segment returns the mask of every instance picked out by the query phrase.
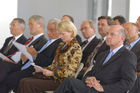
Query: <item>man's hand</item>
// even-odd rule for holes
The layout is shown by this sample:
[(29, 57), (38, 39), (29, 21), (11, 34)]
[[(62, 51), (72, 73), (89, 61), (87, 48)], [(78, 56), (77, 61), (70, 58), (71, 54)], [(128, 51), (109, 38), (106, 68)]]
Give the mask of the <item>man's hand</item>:
[(92, 86), (92, 77), (87, 77), (85, 82), (87, 86), (91, 88)]
[(26, 47), (27, 51), (35, 58), (36, 58), (38, 54), (36, 50), (34, 50), (36, 49), (32, 47), (34, 46), (29, 46), (31, 47)]
[(101, 84), (99, 83), (101, 82), (94, 77), (88, 77), (86, 80), (87, 87), (88, 86), (91, 88), (92, 87), (96, 90), (100, 92), (104, 92), (104, 90)]
[(6, 62), (10, 62), (16, 64), (17, 64), (17, 63), (9, 59), (4, 59), (4, 63), (6, 60)]
[(34, 65), (35, 72), (41, 72), (43, 71), (39, 68), (35, 66)]
[(54, 75), (53, 71), (51, 71), (47, 69), (43, 69), (43, 74), (46, 76), (54, 76)]
[(28, 58), (23, 54), (22, 53), (20, 57), (22, 61), (26, 62)]

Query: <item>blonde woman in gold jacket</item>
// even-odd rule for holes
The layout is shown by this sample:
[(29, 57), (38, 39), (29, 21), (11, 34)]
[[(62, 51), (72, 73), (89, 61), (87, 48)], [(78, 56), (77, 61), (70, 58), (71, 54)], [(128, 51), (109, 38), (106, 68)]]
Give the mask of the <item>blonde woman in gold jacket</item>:
[[(63, 21), (59, 23), (57, 27), (58, 32), (63, 42), (61, 43), (56, 51), (56, 55), (54, 59), (52, 64), (51, 65), (47, 67), (42, 70), (42, 76), (26, 78), (22, 79), (20, 82), (18, 90), (18, 93), (39, 93), (45, 91), (50, 91), (55, 90), (64, 79), (68, 77), (74, 77), (79, 66), (82, 56), (82, 51), (80, 46), (75, 38), (76, 34), (77, 34), (77, 30), (73, 23), (69, 21)], [(36, 72), (40, 72), (40, 71), (36, 66), (35, 68)]]

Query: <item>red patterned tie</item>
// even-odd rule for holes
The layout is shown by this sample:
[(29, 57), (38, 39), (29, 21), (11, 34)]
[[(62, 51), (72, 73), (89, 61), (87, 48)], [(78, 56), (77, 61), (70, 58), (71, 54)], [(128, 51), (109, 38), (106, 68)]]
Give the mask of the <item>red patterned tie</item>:
[(33, 40), (33, 37), (29, 38), (27, 42), (24, 44), (27, 45)]

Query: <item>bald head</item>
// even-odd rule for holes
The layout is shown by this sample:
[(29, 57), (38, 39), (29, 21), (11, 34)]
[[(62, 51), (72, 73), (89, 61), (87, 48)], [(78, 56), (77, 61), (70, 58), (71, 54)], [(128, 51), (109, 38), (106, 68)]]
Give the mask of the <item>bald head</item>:
[(137, 40), (139, 36), (138, 35), (138, 28), (136, 24), (131, 22), (130, 22), (123, 24), (124, 29), (125, 29), (126, 36), (126, 40), (129, 44), (130, 43)]

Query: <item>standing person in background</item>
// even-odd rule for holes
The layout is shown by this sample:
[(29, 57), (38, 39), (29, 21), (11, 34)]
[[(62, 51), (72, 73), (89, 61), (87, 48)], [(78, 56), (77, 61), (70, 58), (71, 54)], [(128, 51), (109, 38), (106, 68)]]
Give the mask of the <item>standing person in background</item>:
[[(63, 15), (61, 20), (63, 21), (64, 20), (68, 20), (74, 23), (74, 20), (72, 16), (68, 15)], [(76, 37), (77, 40), (80, 45), (82, 44), (82, 40), (80, 36), (77, 34)]]
[[(76, 39), (75, 40), (76, 33), (77, 35), (77, 30), (73, 23), (70, 21), (63, 21), (58, 24), (57, 29), (61, 39), (62, 39), (63, 42), (61, 43), (60, 44), (56, 51), (56, 55), (53, 61), (52, 65), (49, 66), (43, 69), (42, 73), (43, 77), (39, 79), (37, 77), (25, 78), (20, 81), (20, 84), (18, 89), (18, 93), (39, 93), (45, 91), (50, 91), (54, 90), (58, 87), (60, 83), (68, 77), (74, 77), (76, 73), (80, 63), (82, 57), (82, 53), (81, 48)], [(35, 67), (37, 73), (41, 71), (39, 69)], [(45, 78), (47, 79), (42, 79)]]

